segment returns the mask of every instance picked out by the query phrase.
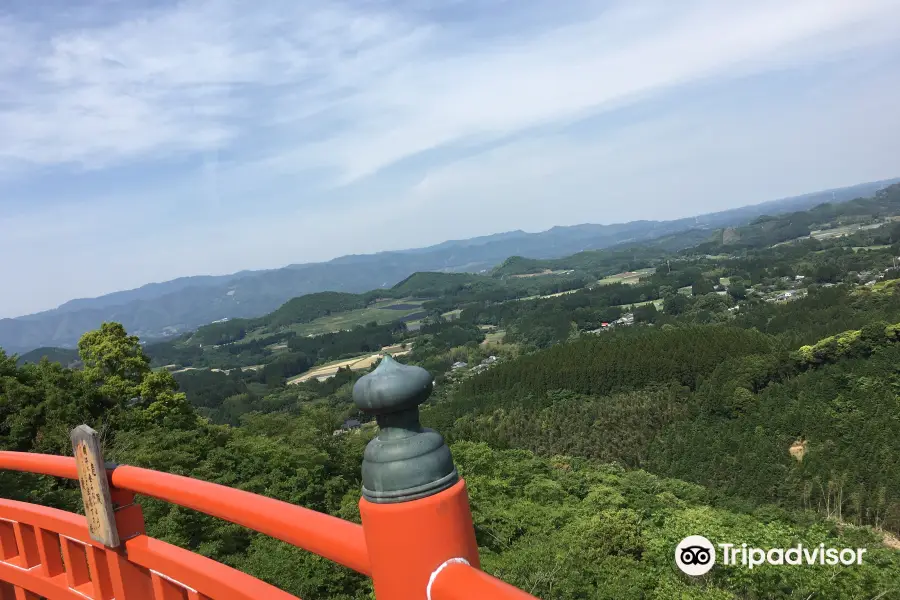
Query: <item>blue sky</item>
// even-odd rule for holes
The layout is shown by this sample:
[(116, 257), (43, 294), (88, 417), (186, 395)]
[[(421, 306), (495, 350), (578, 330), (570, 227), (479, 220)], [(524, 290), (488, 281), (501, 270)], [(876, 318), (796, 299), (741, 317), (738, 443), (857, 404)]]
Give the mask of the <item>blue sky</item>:
[(514, 229), (537, 231), (556, 225), (676, 218), (828, 188), (900, 175), (900, 42), (894, 34), (900, 11), (897, 0), (714, 1), (360, 0), (352, 2), (304, 0), (97, 1), (93, 2), (6, 0), (0, 8), (0, 254), (0, 318), (48, 309), (66, 301), (191, 274), (216, 274), (326, 259), (345, 254), (405, 248)]

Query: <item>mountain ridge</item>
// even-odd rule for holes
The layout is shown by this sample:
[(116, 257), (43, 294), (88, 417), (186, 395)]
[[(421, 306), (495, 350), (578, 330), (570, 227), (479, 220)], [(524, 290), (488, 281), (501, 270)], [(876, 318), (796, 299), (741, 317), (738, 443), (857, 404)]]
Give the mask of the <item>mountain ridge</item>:
[(221, 276), (204, 275), (183, 277), (91, 298), (71, 300), (51, 310), (9, 319), (0, 319), (0, 346), (11, 352), (24, 352), (43, 346), (72, 347), (83, 333), (110, 319), (121, 322), (131, 331), (145, 339), (164, 339), (221, 319), (259, 316), (273, 311), (292, 297), (322, 291), (362, 292), (391, 286), (418, 271), (455, 272), (481, 272), (492, 268), (511, 256), (541, 259), (557, 258), (583, 251), (637, 243), (692, 229), (709, 230), (742, 224), (764, 214), (779, 214), (831, 201), (845, 201), (871, 194), (899, 178), (806, 194), (723, 211), (668, 221), (641, 220), (624, 223), (557, 226), (534, 234), (517, 230), (460, 240), (450, 240), (423, 248), (338, 257), (327, 262), (291, 264), (281, 268), (246, 271)]

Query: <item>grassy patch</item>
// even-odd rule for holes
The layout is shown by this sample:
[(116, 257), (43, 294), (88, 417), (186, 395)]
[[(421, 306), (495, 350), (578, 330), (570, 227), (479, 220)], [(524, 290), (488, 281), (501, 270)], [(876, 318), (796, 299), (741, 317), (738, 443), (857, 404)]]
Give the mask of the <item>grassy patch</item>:
[(625, 272), (605, 277), (597, 282), (598, 285), (605, 285), (617, 283), (632, 284), (638, 284), (641, 277), (645, 277), (655, 272), (656, 269), (648, 268), (630, 272)]
[(348, 368), (354, 371), (366, 369), (372, 366), (382, 357), (383, 353), (389, 353), (393, 356), (401, 356), (409, 353), (410, 349), (403, 349), (401, 343), (383, 348), (380, 352), (364, 354), (348, 359), (336, 360), (317, 366), (302, 374), (289, 379), (286, 383), (291, 384), (301, 383), (316, 378), (334, 376), (340, 368)]
[(505, 330), (497, 330), (486, 333), (485, 338), (481, 345), (502, 345), (505, 337)]
[(573, 272), (573, 270), (552, 270), (546, 269), (537, 273), (517, 274), (508, 276), (511, 278), (528, 278), (544, 276), (561, 275), (565, 275)]
[(854, 290), (854, 294), (858, 295), (873, 294), (890, 294), (894, 293), (898, 285), (900, 285), (900, 279), (896, 279), (894, 280), (887, 280), (879, 281), (870, 287), (866, 286), (859, 286)]
[(531, 296), (520, 298), (518, 298), (518, 301), (527, 301), (545, 299), (553, 298), (561, 296), (575, 293), (581, 291), (585, 288), (579, 288), (550, 294), (542, 295)]
[[(337, 313), (317, 319), (308, 323), (299, 323), (288, 326), (286, 329), (305, 336), (323, 334), (348, 329), (374, 321), (382, 324), (398, 320), (422, 311), (421, 305), (425, 301), (421, 299), (387, 299), (374, 303), (366, 308)], [(276, 332), (263, 328), (249, 332), (243, 341), (249, 342)]]
[(857, 252), (861, 250), (881, 250), (892, 247), (889, 245), (870, 245), (872, 246), (853, 247), (853, 251)]
[(822, 240), (823, 239), (829, 239), (843, 236), (855, 232), (861, 228), (858, 224), (848, 225), (830, 229), (813, 231), (809, 234), (811, 238)]
[(651, 300), (629, 304), (617, 305), (624, 310), (631, 310), (637, 307), (648, 305), (652, 303), (656, 306), (657, 310), (661, 310), (665, 301), (661, 299)]

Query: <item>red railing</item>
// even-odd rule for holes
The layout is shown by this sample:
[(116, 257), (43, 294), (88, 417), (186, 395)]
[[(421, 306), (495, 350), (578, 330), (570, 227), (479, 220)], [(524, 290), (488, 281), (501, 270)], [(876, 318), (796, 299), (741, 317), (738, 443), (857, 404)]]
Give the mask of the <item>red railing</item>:
[[(141, 507), (134, 502), (134, 494), (142, 494), (239, 524), (319, 555), (372, 578), (378, 600), (536, 600), (532, 596), (479, 570), (480, 565), (465, 485), (463, 481), (433, 496), (396, 504), (376, 504), (360, 499), (361, 525), (262, 496), (195, 479), (122, 465), (107, 473), (111, 494), (116, 505), (115, 521), (122, 544), (112, 549), (92, 539), (84, 516), (42, 506), (0, 499), (0, 600), (74, 599), (81, 600), (297, 600), (294, 596), (239, 571), (146, 535)], [(0, 451), (0, 469), (78, 479), (75, 458)]]

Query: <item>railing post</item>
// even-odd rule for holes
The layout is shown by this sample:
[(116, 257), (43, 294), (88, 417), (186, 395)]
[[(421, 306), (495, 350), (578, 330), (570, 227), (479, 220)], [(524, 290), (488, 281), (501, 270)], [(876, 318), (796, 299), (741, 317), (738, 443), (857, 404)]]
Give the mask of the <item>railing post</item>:
[(474, 529), (465, 485), (458, 475), (449, 449), (439, 433), (420, 426), (418, 406), (432, 393), (433, 377), (423, 368), (399, 364), (386, 355), (376, 370), (358, 380), (353, 389), (353, 400), (361, 410), (376, 417), (380, 430), (365, 450), (362, 471), (363, 488), (360, 509), (363, 528), (370, 559), (375, 594), (378, 600), (425, 600), (430, 594), (430, 585), (437, 570), (450, 561), (465, 562), (476, 568), (480, 567)]
[(117, 600), (149, 600), (153, 598), (149, 574), (127, 560), (124, 544), (127, 540), (145, 534), (145, 523), (140, 505), (135, 502), (135, 494), (126, 490), (120, 490), (110, 486), (107, 471), (116, 469), (115, 465), (104, 461), (98, 433), (86, 425), (81, 425), (70, 432), (90, 538), (105, 545), (105, 562), (96, 555), (92, 547), (88, 552), (88, 563), (96, 597), (113, 597)]

